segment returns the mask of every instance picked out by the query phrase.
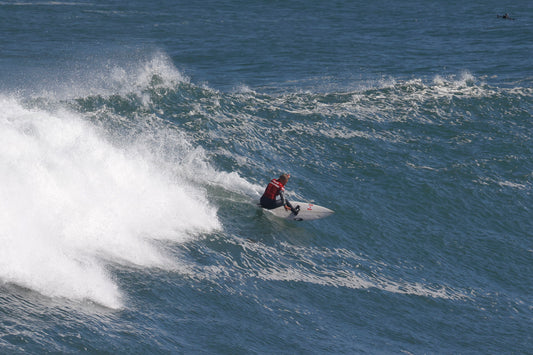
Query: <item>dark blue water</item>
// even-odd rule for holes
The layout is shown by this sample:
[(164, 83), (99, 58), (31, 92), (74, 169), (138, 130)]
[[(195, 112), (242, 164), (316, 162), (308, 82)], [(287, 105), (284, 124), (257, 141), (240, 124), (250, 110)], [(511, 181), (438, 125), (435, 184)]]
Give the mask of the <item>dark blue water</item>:
[[(199, 2), (154, 1), (0, 2), (0, 242), (0, 349), (2, 353), (300, 353), (432, 353), (527, 354), (533, 350), (533, 237), (532, 231), (533, 149), (533, 6), (528, 2), (410, 2), (295, 1)], [(254, 207), (269, 179), (289, 171), (288, 198), (312, 202), (336, 210), (333, 216), (313, 222), (286, 222)], [(496, 18), (507, 12), (515, 21)]]

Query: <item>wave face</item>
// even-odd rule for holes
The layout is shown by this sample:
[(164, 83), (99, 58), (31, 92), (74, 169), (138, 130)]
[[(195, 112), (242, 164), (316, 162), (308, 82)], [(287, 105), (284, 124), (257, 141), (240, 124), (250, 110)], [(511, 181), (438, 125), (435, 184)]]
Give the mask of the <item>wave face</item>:
[[(2, 303), (9, 308), (31, 295), (33, 306), (21, 305), (30, 319), (38, 315), (43, 296), (58, 309), (71, 308), (84, 319), (106, 315), (104, 323), (111, 327), (127, 324), (105, 309), (132, 312), (144, 302), (155, 302), (169, 308), (174, 292), (184, 293), (183, 307), (194, 307), (191, 300), (216, 308), (230, 295), (243, 294), (244, 303), (268, 308), (258, 314), (268, 319), (279, 302), (265, 297), (262, 292), (282, 292), (287, 286), (301, 291), (311, 289), (352, 299), (353, 291), (379, 295), (377, 303), (396, 302), (407, 295), (434, 302), (437, 309), (452, 307), (484, 308), (487, 303), (509, 304), (527, 314), (523, 296), (490, 296), (504, 286), (519, 294), (528, 287), (523, 281), (506, 282), (500, 270), (507, 270), (512, 255), (520, 266), (532, 256), (527, 244), (528, 201), (531, 197), (531, 112), (533, 92), (530, 88), (496, 88), (469, 74), (431, 79), (387, 80), (363, 83), (358, 89), (336, 92), (312, 91), (261, 93), (242, 85), (227, 93), (194, 83), (179, 72), (165, 54), (158, 52), (145, 61), (127, 65), (117, 63), (93, 74), (90, 86), (80, 85), (68, 96), (61, 87), (24, 96), (0, 96), (1, 184), (0, 236), (5, 247), (0, 250), (0, 276), (8, 293), (14, 295)], [(337, 211), (334, 216), (316, 223), (296, 225), (270, 219), (254, 207), (267, 179), (283, 170), (293, 173), (288, 198), (315, 199)], [(210, 287), (218, 295), (211, 303), (198, 288)], [(486, 254), (500, 248), (501, 258), (487, 261)], [(143, 295), (144, 289), (156, 287), (161, 294)], [(440, 332), (454, 334), (452, 323), (444, 325)], [(149, 324), (133, 335), (141, 338)], [(313, 312), (314, 306), (307, 304), (305, 313)], [(476, 277), (464, 277), (465, 269)]]
[[(155, 120), (133, 137), (126, 129), (110, 131), (105, 126), (122, 124), (115, 115), (104, 112), (106, 122), (97, 125), (85, 115), (66, 108), (50, 110), (38, 108), (39, 104), (28, 105), (12, 98), (2, 97), (0, 103), (2, 107), (0, 137), (2, 144), (0, 156), (3, 207), (0, 214), (2, 242), (0, 278), (37, 291), (45, 295), (91, 300), (113, 308), (121, 307), (123, 296), (109, 272), (108, 265), (114, 263), (147, 267), (171, 267), (175, 264), (159, 243), (168, 240), (182, 242), (198, 234), (212, 232), (221, 228), (215, 207), (209, 202), (204, 190), (193, 182), (192, 176), (207, 173), (208, 169), (202, 166), (203, 154), (192, 148), (180, 132), (164, 127)], [(165, 156), (156, 152), (171, 149)], [(188, 174), (177, 174), (178, 170), (187, 170)], [(145, 123), (135, 122), (136, 127)], [(165, 160), (172, 155), (174, 160)]]

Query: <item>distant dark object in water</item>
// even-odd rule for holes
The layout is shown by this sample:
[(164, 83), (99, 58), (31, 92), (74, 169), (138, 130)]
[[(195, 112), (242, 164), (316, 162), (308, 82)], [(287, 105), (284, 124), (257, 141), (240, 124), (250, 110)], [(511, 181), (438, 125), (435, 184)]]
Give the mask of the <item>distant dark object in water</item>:
[(500, 18), (510, 20), (515, 20), (515, 18), (511, 18), (506, 12), (504, 15), (497, 15), (497, 18)]

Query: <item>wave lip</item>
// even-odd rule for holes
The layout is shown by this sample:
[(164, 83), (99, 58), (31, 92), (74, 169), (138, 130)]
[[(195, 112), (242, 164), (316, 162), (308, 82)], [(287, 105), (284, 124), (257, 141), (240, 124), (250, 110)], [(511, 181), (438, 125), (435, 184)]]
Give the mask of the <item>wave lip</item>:
[[(116, 146), (104, 138), (99, 130), (80, 116), (68, 111), (47, 112), (39, 109), (27, 109), (14, 99), (0, 98), (0, 142), (0, 196), (3, 202), (0, 208), (0, 240), (4, 246), (0, 251), (0, 280), (17, 284), (50, 296), (92, 301), (111, 308), (121, 308), (123, 295), (107, 269), (112, 263), (164, 268), (173, 267), (175, 261), (158, 247), (157, 241), (166, 240), (182, 242), (197, 234), (219, 229), (221, 225), (216, 215), (216, 209), (209, 204), (204, 191), (176, 177), (146, 151), (132, 146)], [(181, 168), (187, 170), (185, 159)]]

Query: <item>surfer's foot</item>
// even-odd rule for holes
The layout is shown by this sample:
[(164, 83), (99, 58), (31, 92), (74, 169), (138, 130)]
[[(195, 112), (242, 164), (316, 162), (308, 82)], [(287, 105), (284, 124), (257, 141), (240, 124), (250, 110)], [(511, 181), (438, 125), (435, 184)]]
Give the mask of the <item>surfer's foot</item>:
[(298, 204), (296, 207), (291, 209), (291, 210), (294, 215), (298, 215), (298, 214), (300, 210), (300, 206)]

